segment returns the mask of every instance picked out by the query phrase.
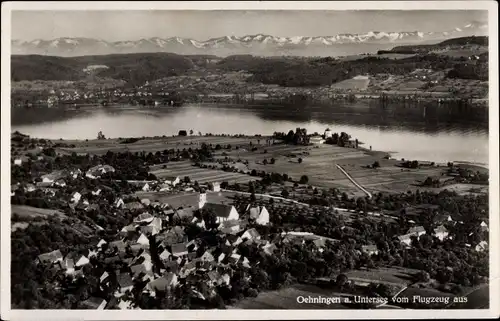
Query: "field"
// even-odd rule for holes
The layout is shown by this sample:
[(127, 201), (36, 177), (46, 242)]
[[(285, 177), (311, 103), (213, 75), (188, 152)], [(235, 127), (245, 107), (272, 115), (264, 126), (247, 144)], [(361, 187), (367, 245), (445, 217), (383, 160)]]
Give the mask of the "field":
[[(356, 181), (370, 192), (386, 191), (384, 192), (414, 190), (422, 187), (416, 186), (418, 181), (423, 181), (428, 176), (439, 175), (443, 169), (438, 167), (409, 170), (395, 167), (400, 161), (384, 159), (385, 153), (366, 151), (362, 149), (346, 148), (329, 145), (321, 144), (316, 146), (273, 145), (265, 147), (253, 152), (238, 150), (226, 151), (227, 156), (236, 159), (248, 160), (248, 170), (254, 169), (258, 171), (273, 172), (290, 175), (294, 180), (299, 180), (302, 175), (308, 175), (309, 185), (330, 188), (338, 188), (349, 193), (354, 193), (363, 195), (335, 165), (341, 165)], [(381, 167), (377, 169), (365, 168), (373, 163), (379, 161)], [(264, 159), (268, 160), (275, 158), (275, 164), (263, 164)], [(302, 157), (302, 164), (297, 160)]]
[(201, 184), (215, 181), (219, 182), (226, 181), (231, 184), (238, 183), (246, 183), (252, 180), (256, 180), (256, 178), (245, 174), (237, 173), (225, 172), (221, 170), (205, 169), (193, 166), (195, 165), (189, 161), (183, 161), (179, 162), (172, 162), (165, 164), (166, 168), (162, 168), (163, 165), (152, 166), (150, 172), (160, 179), (169, 176), (177, 176), (181, 179), (188, 176), (192, 182), (196, 181)]
[(420, 271), (411, 269), (394, 267), (379, 267), (381, 268), (366, 270), (353, 270), (345, 273), (347, 277), (351, 280), (356, 280), (362, 282), (366, 281), (367, 282), (381, 283), (394, 286), (404, 287), (409, 285), (413, 283), (413, 276)]
[(11, 205), (11, 211), (12, 215), (16, 214), (20, 216), (22, 218), (26, 219), (38, 217), (46, 218), (50, 216), (56, 215), (60, 217), (61, 219), (67, 217), (61, 212), (56, 210), (44, 209), (29, 206), (19, 205)]
[(370, 82), (370, 80), (368, 76), (357, 76), (350, 79), (344, 80), (336, 83), (331, 86), (332, 89), (353, 90), (365, 90), (367, 89)]
[[(337, 188), (351, 195), (365, 196), (336, 166), (337, 164), (343, 167), (355, 181), (370, 192), (404, 192), (417, 189), (424, 190), (419, 184), (429, 176), (440, 176), (445, 167), (438, 166), (415, 169), (404, 169), (397, 166), (401, 161), (390, 159), (385, 159), (386, 153), (323, 144), (304, 146), (277, 144), (266, 145), (266, 137), (193, 136), (181, 137), (169, 137), (145, 138), (130, 144), (120, 144), (120, 139), (114, 139), (83, 141), (60, 141), (65, 144), (75, 144), (74, 148), (57, 148), (57, 152), (69, 154), (73, 152), (79, 153), (104, 154), (109, 150), (113, 152), (134, 151), (156, 152), (171, 149), (180, 149), (199, 148), (203, 142), (214, 147), (220, 145), (221, 149), (215, 150), (214, 156), (221, 163), (205, 163), (210, 166), (215, 165), (220, 168), (223, 164), (238, 168), (238, 172), (227, 172), (220, 169), (201, 168), (194, 166), (189, 160), (156, 165), (151, 167), (150, 171), (158, 177), (177, 176), (182, 179), (186, 176), (199, 183), (215, 182), (246, 183), (260, 178), (247, 175), (253, 170), (274, 173), (286, 174), (297, 182), (302, 175), (308, 175), (309, 185), (325, 188)], [(366, 167), (376, 161), (380, 163), (380, 168), (375, 169)], [(271, 158), (275, 158), (275, 164), (270, 164)], [(225, 149), (226, 145), (231, 145), (231, 149)]]

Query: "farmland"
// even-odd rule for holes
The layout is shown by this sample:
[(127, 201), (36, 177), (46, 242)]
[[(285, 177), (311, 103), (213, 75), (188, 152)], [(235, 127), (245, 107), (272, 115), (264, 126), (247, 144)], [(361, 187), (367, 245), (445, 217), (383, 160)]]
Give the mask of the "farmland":
[[(323, 144), (304, 146), (283, 144), (268, 137), (252, 136), (248, 137), (214, 136), (175, 136), (169, 137), (143, 138), (133, 143), (123, 144), (123, 139), (113, 139), (82, 141), (63, 140), (57, 142), (65, 144), (56, 148), (57, 152), (68, 154), (74, 153), (81, 154), (101, 155), (109, 152), (137, 152), (154, 153), (172, 149), (179, 150), (197, 149), (203, 144), (213, 147), (214, 162), (204, 162), (198, 167), (188, 159), (159, 164), (150, 167), (150, 172), (159, 178), (174, 176), (181, 178), (187, 177), (201, 184), (215, 181), (242, 184), (261, 178), (248, 175), (254, 170), (260, 172), (286, 174), (297, 182), (303, 174), (308, 175), (308, 185), (324, 188), (336, 188), (351, 195), (365, 196), (341, 171), (336, 165), (342, 166), (353, 179), (371, 193), (378, 192), (404, 192), (417, 189), (424, 190), (420, 183), (430, 176), (439, 176), (446, 169), (442, 166), (429, 166), (413, 169), (399, 168), (400, 161), (393, 159), (387, 159), (387, 153), (371, 151), (365, 149), (347, 148)], [(374, 169), (369, 166), (378, 161), (381, 167)], [(230, 171), (222, 171), (223, 166), (234, 169)], [(272, 158), (275, 162), (271, 163)]]
[(62, 212), (55, 210), (46, 209), (38, 208), (30, 206), (12, 205), (12, 209), (11, 210), (13, 215), (16, 214), (20, 217), (24, 219), (32, 219), (38, 217), (47, 218), (50, 216), (59, 216), (60, 218), (64, 218), (66, 217)]

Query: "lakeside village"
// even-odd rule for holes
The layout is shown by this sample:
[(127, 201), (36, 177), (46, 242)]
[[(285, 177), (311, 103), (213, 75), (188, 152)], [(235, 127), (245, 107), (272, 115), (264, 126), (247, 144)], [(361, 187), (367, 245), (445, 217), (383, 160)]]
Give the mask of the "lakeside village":
[[(225, 308), (242, 300), (299, 283), (321, 284), (346, 296), (365, 295), (387, 298), (408, 295), (434, 295), (448, 296), (465, 295), (488, 282), (488, 195), (460, 195), (449, 191), (431, 192), (427, 191), (389, 194), (381, 193), (355, 199), (337, 189), (323, 190), (309, 188), (303, 176), (299, 181), (276, 173), (266, 174), (244, 186), (217, 181), (201, 184), (179, 176), (157, 178), (148, 171), (149, 166), (174, 163), (184, 157), (196, 164), (211, 159), (216, 147), (207, 144), (185, 151), (171, 149), (154, 153), (108, 152), (102, 155), (56, 153), (58, 143), (14, 133), (12, 137), (13, 148), (11, 201), (12, 205), (12, 301), (15, 308), (68, 309), (136, 309)], [(306, 202), (294, 200), (287, 194), (276, 196), (259, 192), (267, 185), (283, 186), (288, 181), (311, 195)], [(403, 283), (383, 281), (385, 268), (399, 275), (406, 271), (411, 282)], [(294, 144), (310, 144), (310, 140), (291, 134)], [(430, 308), (412, 302), (412, 308)], [(352, 308), (374, 308), (374, 305), (356, 306)], [(29, 156), (16, 156), (20, 150)]]

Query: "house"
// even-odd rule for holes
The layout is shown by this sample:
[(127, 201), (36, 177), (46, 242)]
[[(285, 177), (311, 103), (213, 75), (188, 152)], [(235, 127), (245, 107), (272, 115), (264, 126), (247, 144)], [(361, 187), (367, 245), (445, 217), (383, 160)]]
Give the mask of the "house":
[(277, 249), (277, 247), (274, 243), (270, 243), (268, 242), (262, 246), (262, 250), (268, 255), (273, 255), (275, 250)]
[(146, 225), (148, 226), (140, 226), (139, 229), (140, 232), (147, 236), (155, 235), (159, 233), (160, 230), (155, 226), (151, 225)]
[(404, 235), (398, 236), (399, 241), (407, 245), (408, 246), (410, 246), (412, 241), (411, 238), (412, 235), (413, 237), (413, 234), (406, 234)]
[(96, 246), (97, 246), (97, 248), (101, 249), (104, 244), (108, 244), (107, 243), (105, 240), (101, 239)]
[(159, 255), (160, 260), (165, 261), (166, 261), (171, 257), (171, 253), (166, 249), (164, 249)]
[(124, 206), (125, 204), (122, 198), (117, 198), (119, 199), (116, 199), (114, 203), (114, 207), (119, 208), (125, 207)]
[(221, 191), (220, 184), (219, 182), (213, 182), (210, 187), (211, 187), (211, 191), (215, 192), (219, 192)]
[(108, 280), (110, 276), (108, 272), (106, 271), (104, 271), (102, 275), (101, 274), (99, 281), (100, 279), (100, 283), (103, 283)]
[(142, 191), (146, 191), (144, 192), (150, 191), (151, 188), (149, 184), (147, 183), (145, 183), (142, 188)]
[(137, 229), (138, 225), (132, 224), (130, 224), (126, 226), (121, 229), (120, 234), (125, 236), (132, 232), (135, 232)]
[(378, 255), (378, 250), (377, 246), (373, 245), (366, 245), (362, 246), (362, 252), (365, 253), (370, 256), (374, 255)]
[(119, 288), (119, 293), (122, 294), (123, 294), (128, 291), (132, 291), (133, 287), (133, 281), (131, 277), (128, 273), (122, 273), (117, 275), (117, 280)]
[(146, 223), (150, 223), (154, 220), (154, 216), (146, 212), (144, 213), (143, 213), (134, 218), (133, 222), (137, 224)]
[(148, 271), (148, 266), (145, 264), (137, 264), (130, 267), (131, 273), (133, 277), (133, 279), (137, 279), (138, 277), (143, 276), (142, 280), (143, 279), (144, 281), (144, 276), (150, 276), (152, 277), (153, 275), (151, 271), (151, 267)]
[(132, 304), (132, 302), (128, 300), (120, 300), (117, 306), (119, 310), (128, 310), (133, 309)]
[(61, 269), (65, 270), (65, 273), (70, 275), (75, 273), (75, 265), (74, 260), (70, 258), (67, 258), (59, 262)]
[(49, 174), (46, 174), (41, 176), (42, 182), (48, 182), (53, 183), (58, 180), (61, 179), (62, 179), (68, 176), (68, 172), (64, 170), (57, 170), (59, 171), (54, 171)]
[(177, 257), (181, 257), (188, 254), (187, 244), (185, 243), (177, 243), (171, 245), (171, 252), (173, 256)]
[(249, 230), (245, 231), (241, 237), (244, 240), (258, 240), (261, 238), (260, 234), (255, 230), (257, 229), (251, 228), (253, 229), (247, 229)]
[(154, 280), (149, 282), (145, 287), (144, 290), (150, 292), (154, 295), (157, 291), (165, 292), (170, 288), (175, 287), (178, 283), (178, 277), (175, 273), (170, 272), (168, 273), (167, 273), (163, 276)]
[(315, 144), (321, 144), (325, 143), (325, 139), (322, 138), (324, 137), (318, 136), (311, 136), (309, 140), (310, 143)]
[(486, 222), (482, 221), (480, 225), (480, 227), (481, 231), (486, 232), (490, 231), (489, 230), (488, 226)]
[(330, 138), (333, 136), (333, 132), (329, 129), (327, 128), (324, 133), (324, 137), (325, 139)]
[[(147, 225), (155, 228), (158, 232), (162, 230), (162, 219), (157, 217), (154, 217), (152, 221)], [(153, 234), (154, 235), (157, 233)]]
[(142, 233), (141, 232), (139, 236), (135, 241), (135, 243), (144, 246), (148, 246), (150, 245), (148, 237), (144, 234)]
[(61, 262), (63, 260), (63, 256), (59, 249), (54, 251), (50, 252), (39, 255), (37, 259), (38, 259), (37, 262), (44, 264), (53, 264), (57, 262)]
[(442, 241), (446, 238), (448, 237), (449, 233), (447, 229), (442, 225), (441, 225), (434, 229), (434, 236), (438, 238), (438, 239)]
[(86, 177), (93, 179), (97, 178), (104, 174), (108, 172), (115, 172), (115, 170), (112, 166), (106, 165), (98, 165), (89, 169), (86, 173)]
[(21, 158), (16, 158), (18, 159), (14, 159), (14, 165), (21, 166), (23, 161), (22, 160)]
[(220, 204), (214, 203), (208, 203), (208, 202), (203, 205), (202, 210), (204, 212), (213, 212), (216, 216), (216, 224), (220, 224), (227, 221), (234, 220), (239, 220), (239, 215), (236, 209), (233, 205)]
[(488, 244), (486, 241), (481, 241), (475, 248), (475, 249), (477, 252), (481, 252), (489, 249)]
[(269, 212), (267, 210), (263, 205), (262, 207), (256, 206), (258, 207), (253, 207), (249, 209), (250, 217), (251, 219), (255, 220), (256, 223), (260, 225), (268, 225), (270, 220), (269, 216)]
[(61, 187), (65, 187), (66, 185), (66, 181), (65, 183), (64, 179), (60, 178), (61, 179), (57, 179), (54, 183), (55, 185)]
[(88, 309), (103, 310), (105, 307), (107, 303), (107, 301), (101, 298), (95, 297), (90, 297), (90, 298), (86, 300), (81, 303), (83, 308), (84, 309)]
[(241, 258), (241, 255), (236, 253), (232, 253), (229, 257), (229, 262), (233, 264), (234, 264), (238, 263)]
[(164, 179), (164, 183), (170, 185), (174, 187), (180, 183), (180, 178), (176, 176), (172, 176), (170, 177), (165, 177)]
[(77, 267), (81, 267), (90, 263), (90, 260), (84, 255), (79, 255), (75, 261), (76, 262), (75, 265)]
[(82, 196), (79, 192), (75, 192), (72, 197), (71, 202), (76, 203), (78, 203), (80, 200)]
[(421, 226), (418, 226), (410, 228), (407, 234), (414, 235), (418, 238), (422, 235), (426, 234), (426, 233), (425, 229)]
[(229, 221), (224, 221), (219, 227), (219, 229), (222, 233), (227, 234), (235, 234), (239, 232), (240, 232), (240, 221), (238, 220), (231, 220)]
[(207, 262), (214, 262), (215, 260), (214, 256), (209, 251), (205, 251), (201, 257), (200, 256), (200, 261)]

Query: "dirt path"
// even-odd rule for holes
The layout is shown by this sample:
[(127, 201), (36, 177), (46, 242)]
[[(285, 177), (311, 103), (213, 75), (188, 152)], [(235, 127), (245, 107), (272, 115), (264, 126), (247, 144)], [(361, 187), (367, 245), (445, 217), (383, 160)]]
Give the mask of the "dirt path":
[(339, 168), (346, 177), (357, 187), (367, 195), (370, 199), (372, 198), (372, 194), (369, 192), (354, 180), (343, 168), (343, 167), (337, 164), (336, 163), (337, 168)]

